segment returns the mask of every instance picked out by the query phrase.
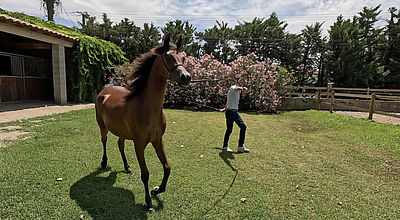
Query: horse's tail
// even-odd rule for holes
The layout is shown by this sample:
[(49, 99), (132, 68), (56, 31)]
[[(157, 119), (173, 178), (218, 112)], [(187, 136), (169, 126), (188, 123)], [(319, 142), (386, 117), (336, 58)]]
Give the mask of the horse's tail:
[(96, 97), (95, 104), (96, 120), (101, 130), (104, 130), (105, 128), (105, 124), (103, 120), (102, 115), (104, 101), (106, 97), (103, 95), (99, 95)]

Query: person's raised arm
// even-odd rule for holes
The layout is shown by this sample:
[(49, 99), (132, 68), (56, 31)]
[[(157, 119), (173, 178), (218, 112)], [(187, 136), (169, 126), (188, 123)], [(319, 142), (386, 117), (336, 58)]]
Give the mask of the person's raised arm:
[(234, 89), (244, 91), (249, 90), (247, 89), (249, 88), (245, 87), (238, 86)]

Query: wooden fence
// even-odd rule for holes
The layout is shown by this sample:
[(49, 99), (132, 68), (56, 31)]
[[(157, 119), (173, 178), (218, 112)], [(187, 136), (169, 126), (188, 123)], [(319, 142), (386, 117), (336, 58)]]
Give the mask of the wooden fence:
[[(359, 88), (345, 88), (323, 87), (292, 86), (294, 87), (286, 87), (289, 91), (288, 95), (284, 98), (282, 110), (306, 109), (315, 109), (319, 110), (328, 108), (331, 113), (335, 110), (347, 110), (369, 112), (368, 118), (372, 120), (374, 112), (376, 113), (400, 118), (400, 115), (394, 113), (396, 112), (400, 112), (400, 89), (381, 89)], [(302, 102), (308, 104), (300, 107)], [(298, 104), (292, 104), (296, 102)]]

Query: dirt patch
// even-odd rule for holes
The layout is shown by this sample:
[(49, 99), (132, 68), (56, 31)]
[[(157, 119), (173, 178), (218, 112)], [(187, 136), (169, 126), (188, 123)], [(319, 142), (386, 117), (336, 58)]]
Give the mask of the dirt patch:
[(34, 117), (48, 115), (82, 109), (95, 107), (93, 103), (85, 104), (73, 104), (63, 105), (47, 104), (43, 106), (39, 105), (39, 106), (32, 105), (34, 104), (24, 106), (22, 102), (21, 104), (8, 104), (0, 107), (0, 123), (8, 122), (17, 120), (26, 119)]
[(16, 130), (22, 128), (19, 126), (8, 126), (4, 127), (0, 127), (0, 130)]
[[(394, 117), (392, 117), (375, 113), (373, 115), (373, 121), (378, 122), (390, 124), (400, 125), (400, 118)], [(345, 111), (334, 111), (334, 113), (359, 118), (368, 118), (369, 113), (367, 112), (346, 111)]]
[(5, 141), (10, 140), (14, 140), (18, 139), (21, 135), (27, 134), (29, 132), (25, 132), (18, 129), (22, 128), (18, 126), (8, 126), (6, 127), (1, 127), (0, 130), (0, 147), (2, 147), (6, 146)]

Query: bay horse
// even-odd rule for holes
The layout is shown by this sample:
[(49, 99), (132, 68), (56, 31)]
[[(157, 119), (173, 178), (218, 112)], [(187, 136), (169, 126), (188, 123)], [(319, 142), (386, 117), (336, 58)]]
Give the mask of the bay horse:
[(135, 64), (134, 71), (129, 77), (132, 81), (131, 85), (127, 88), (119, 86), (105, 86), (96, 98), (95, 104), (96, 114), (96, 119), (100, 130), (103, 147), (103, 155), (101, 165), (104, 168), (107, 164), (106, 144), (108, 131), (119, 137), (118, 144), (126, 172), (134, 174), (127, 162), (124, 150), (124, 143), (126, 139), (133, 140), (135, 150), (141, 173), (141, 179), (144, 185), (145, 191), (145, 202), (149, 211), (154, 211), (155, 209), (152, 203), (148, 188), (149, 174), (146, 164), (144, 155), (144, 151), (148, 143), (152, 143), (156, 153), (163, 167), (164, 173), (162, 181), (159, 187), (155, 187), (150, 193), (155, 196), (165, 191), (168, 178), (170, 174), (170, 166), (167, 160), (163, 141), (162, 137), (165, 131), (166, 125), (166, 120), (163, 110), (163, 105), (167, 80), (171, 80), (175, 81), (180, 85), (186, 85), (190, 83), (191, 79), (190, 75), (183, 66), (184, 59), (183, 55), (180, 51), (182, 43), (181, 36), (175, 44), (170, 41), (170, 34), (165, 36), (163, 44), (155, 47), (135, 60)]

